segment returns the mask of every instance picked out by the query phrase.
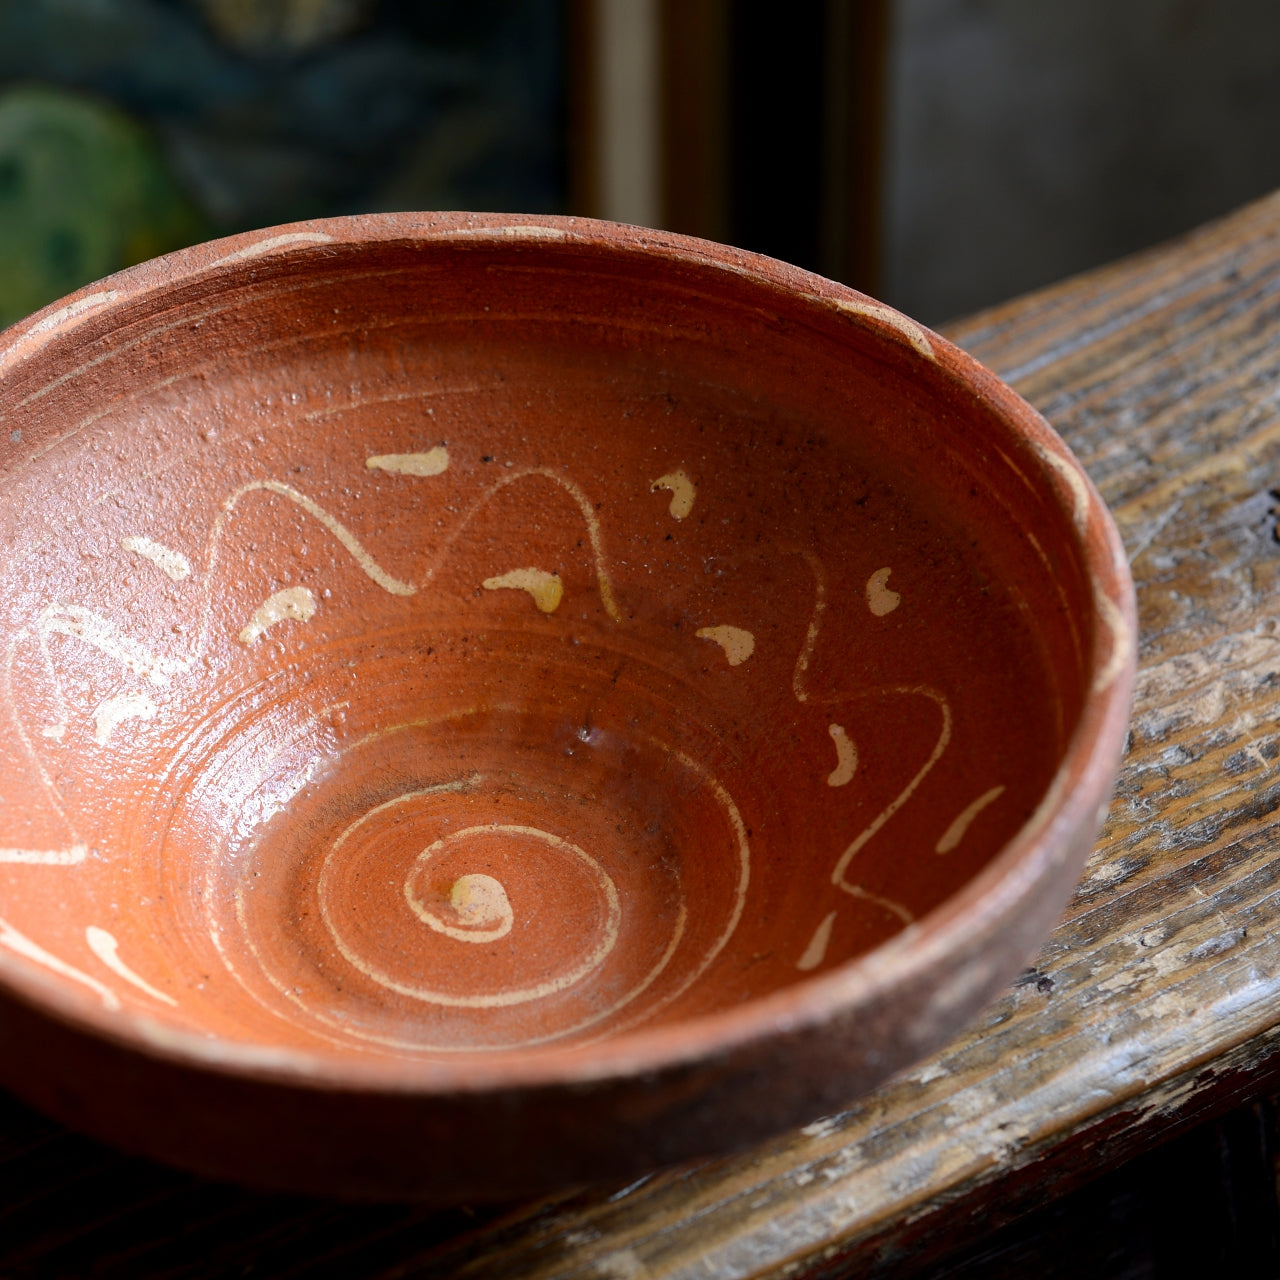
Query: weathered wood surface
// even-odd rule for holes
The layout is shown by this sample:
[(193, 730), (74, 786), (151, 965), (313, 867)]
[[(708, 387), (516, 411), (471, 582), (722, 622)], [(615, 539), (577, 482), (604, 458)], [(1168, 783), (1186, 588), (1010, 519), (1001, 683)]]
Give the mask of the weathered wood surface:
[[(0, 1112), (0, 1180), (26, 1187), (19, 1211), (0, 1206), (0, 1274), (62, 1274), (57, 1258), (95, 1262), (69, 1274), (198, 1276), (229, 1273), (302, 1276), (678, 1278), (906, 1275), (926, 1269), (947, 1251), (1198, 1119), (1274, 1089), (1280, 1077), (1280, 565), (1273, 488), (1280, 489), (1280, 194), (1178, 242), (956, 324), (951, 335), (1036, 403), (1077, 451), (1117, 515), (1139, 586), (1141, 664), (1132, 740), (1110, 819), (1066, 917), (1026, 975), (969, 1035), (850, 1110), (742, 1156), (533, 1205), (444, 1215), (405, 1210), (339, 1209), (211, 1187), (58, 1135), (19, 1108)], [(74, 1188), (85, 1181), (122, 1188), (109, 1211), (88, 1207)], [(33, 1240), (28, 1220), (48, 1220), (46, 1247)], [(25, 1146), (19, 1130), (36, 1122), (43, 1137)], [(115, 1242), (93, 1255), (94, 1231)], [(215, 1221), (218, 1249), (205, 1245)]]

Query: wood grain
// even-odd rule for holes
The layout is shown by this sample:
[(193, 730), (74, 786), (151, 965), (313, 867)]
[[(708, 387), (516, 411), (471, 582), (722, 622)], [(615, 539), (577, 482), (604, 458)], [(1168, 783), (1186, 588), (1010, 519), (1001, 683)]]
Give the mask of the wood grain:
[[(92, 1215), (68, 1184), (132, 1169), (116, 1204), (138, 1241), (151, 1231), (153, 1248), (93, 1274), (203, 1276), (227, 1272), (312, 1276), (657, 1278), (903, 1276), (1195, 1121), (1274, 1090), (1280, 1077), (1280, 770), (1280, 554), (1275, 511), (1280, 480), (1280, 194), (1177, 242), (958, 323), (950, 335), (1032, 399), (1076, 450), (1117, 515), (1138, 580), (1142, 661), (1131, 743), (1110, 818), (1066, 917), (1022, 980), (965, 1037), (848, 1111), (738, 1157), (475, 1217), (382, 1210), (325, 1210), (313, 1203), (256, 1197), (160, 1172), (41, 1127), (42, 1141), (22, 1146), (23, 1109), (0, 1113), (11, 1176), (27, 1170), (25, 1212), (32, 1221), (70, 1204), (43, 1247), (28, 1237), (15, 1266), (0, 1245), (3, 1274), (64, 1274), (39, 1258), (88, 1257)], [(203, 1270), (200, 1203), (223, 1206), (242, 1234)], [(71, 1143), (78, 1156), (49, 1164), (49, 1143)], [(290, 1264), (280, 1271), (265, 1263), (287, 1238)]]

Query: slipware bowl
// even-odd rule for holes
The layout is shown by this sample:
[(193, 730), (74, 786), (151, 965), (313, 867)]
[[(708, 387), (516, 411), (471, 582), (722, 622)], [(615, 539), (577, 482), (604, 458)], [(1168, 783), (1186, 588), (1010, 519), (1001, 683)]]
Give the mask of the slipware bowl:
[(588, 220), (407, 213), (296, 224), (194, 247), (98, 282), (11, 328), (0, 340), (0, 715), (0, 1082), (69, 1125), (165, 1161), (262, 1186), (362, 1197), (490, 1198), (615, 1177), (747, 1144), (840, 1107), (951, 1037), (1022, 965), (1060, 913), (1104, 813), (1126, 728), (1134, 661), (1133, 593), (1118, 535), (1086, 475), (1038, 414), (966, 354), (884, 305), (782, 263), (693, 239)]

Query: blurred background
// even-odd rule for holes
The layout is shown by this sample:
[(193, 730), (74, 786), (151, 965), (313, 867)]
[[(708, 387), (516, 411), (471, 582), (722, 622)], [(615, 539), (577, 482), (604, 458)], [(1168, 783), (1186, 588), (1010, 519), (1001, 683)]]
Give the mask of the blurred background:
[(0, 0), (0, 325), (119, 267), (215, 235), (312, 216), (376, 210), (454, 208), (590, 214), (703, 235), (774, 255), (856, 285), (932, 325), (1152, 244), (1280, 185), (1280, 7), (1268, 0), (1075, 0), (1067, 5), (1020, 0), (465, 0)]

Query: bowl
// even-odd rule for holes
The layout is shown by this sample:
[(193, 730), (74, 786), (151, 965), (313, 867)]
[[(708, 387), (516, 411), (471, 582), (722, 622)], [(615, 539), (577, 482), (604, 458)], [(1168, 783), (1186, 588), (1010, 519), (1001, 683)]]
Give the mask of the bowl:
[(3, 642), (0, 843), (0, 1082), (68, 1124), (159, 1159), (263, 1186), (363, 1197), (489, 1198), (614, 1177), (741, 1145), (831, 1111), (947, 1040), (1019, 969), (1061, 911), (1103, 815), (1126, 729), (1134, 658), (1133, 591), (1116, 531), (1085, 474), (1037, 413), (961, 351), (884, 305), (784, 264), (680, 236), (576, 219), (405, 213), (303, 223), (201, 245), (111, 276), (11, 328), (0, 342), (0, 623)]

